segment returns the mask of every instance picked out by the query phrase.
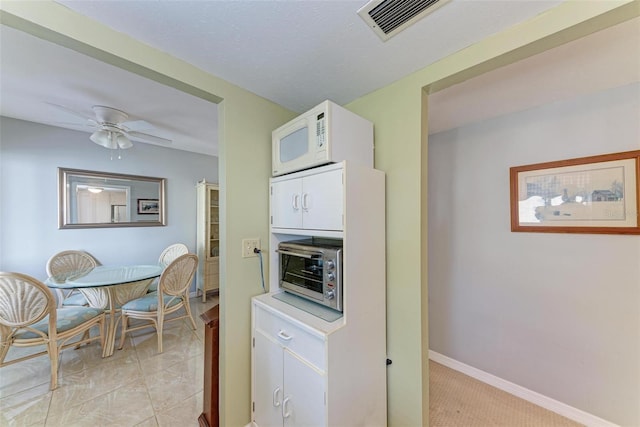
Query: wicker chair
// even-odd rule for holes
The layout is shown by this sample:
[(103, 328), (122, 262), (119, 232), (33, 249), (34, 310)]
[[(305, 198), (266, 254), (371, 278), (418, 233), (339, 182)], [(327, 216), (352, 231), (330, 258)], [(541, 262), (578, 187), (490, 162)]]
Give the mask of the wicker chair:
[[(104, 346), (104, 325), (105, 315), (103, 310), (80, 306), (66, 307), (56, 309), (55, 297), (49, 288), (38, 280), (24, 274), (0, 272), (0, 367), (5, 366), (48, 353), (51, 366), (51, 390), (57, 388), (59, 353), (66, 347), (75, 346), (97, 340)], [(10, 346), (20, 347), (37, 346), (43, 345), (47, 348), (40, 352), (16, 358), (5, 362)], [(99, 335), (89, 338), (89, 329), (98, 325)], [(82, 333), (83, 337), (79, 341), (67, 342)]]
[[(160, 255), (158, 260), (158, 264), (165, 268), (174, 260), (180, 256), (188, 253), (188, 247), (184, 244), (180, 243), (176, 243), (171, 245), (164, 249)], [(158, 284), (158, 280), (154, 280), (154, 282), (150, 286), (148, 290), (149, 293), (156, 292)]]
[[(177, 258), (166, 267), (159, 280), (157, 293), (149, 294), (137, 299), (130, 301), (121, 307), (122, 319), (121, 336), (119, 349), (123, 348), (126, 332), (147, 328), (150, 324), (145, 324), (129, 329), (129, 318), (143, 319), (152, 322), (158, 337), (158, 352), (163, 353), (162, 335), (165, 322), (189, 317), (193, 330), (196, 326), (190, 310), (189, 299), (189, 291), (198, 263), (198, 257), (194, 254), (185, 254)], [(185, 308), (185, 314), (166, 320), (166, 316), (177, 311), (181, 308)]]
[[(91, 255), (83, 251), (73, 250), (66, 250), (58, 253), (52, 256), (48, 261), (46, 265), (46, 270), (49, 277), (54, 277), (56, 281), (63, 282), (67, 279), (72, 277), (81, 275), (85, 272), (87, 272), (96, 267), (99, 263)], [(58, 307), (74, 305), (87, 305), (87, 302), (83, 295), (74, 290), (55, 289), (58, 302)]]

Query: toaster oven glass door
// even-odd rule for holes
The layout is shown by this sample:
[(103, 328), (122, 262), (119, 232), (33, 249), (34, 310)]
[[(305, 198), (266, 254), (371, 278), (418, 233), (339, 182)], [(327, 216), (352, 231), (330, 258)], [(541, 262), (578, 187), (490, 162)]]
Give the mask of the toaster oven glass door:
[[(280, 252), (281, 268), (281, 280), (285, 282), (318, 294), (317, 297), (321, 299), (323, 294), (323, 261), (320, 255), (311, 256), (310, 258)], [(308, 295), (309, 293), (302, 291)]]

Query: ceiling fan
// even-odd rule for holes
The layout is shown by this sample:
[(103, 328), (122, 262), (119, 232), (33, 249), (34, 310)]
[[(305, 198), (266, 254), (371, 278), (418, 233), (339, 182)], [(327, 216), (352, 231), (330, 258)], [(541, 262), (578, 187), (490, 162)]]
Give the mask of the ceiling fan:
[(97, 144), (109, 149), (127, 149), (133, 147), (132, 138), (145, 142), (160, 144), (170, 144), (172, 140), (142, 132), (135, 129), (145, 129), (154, 128), (151, 124), (143, 120), (131, 121), (127, 121), (129, 116), (126, 112), (115, 108), (98, 105), (91, 106), (95, 118), (61, 105), (48, 103), (54, 107), (86, 120), (85, 125), (94, 130), (89, 139)]

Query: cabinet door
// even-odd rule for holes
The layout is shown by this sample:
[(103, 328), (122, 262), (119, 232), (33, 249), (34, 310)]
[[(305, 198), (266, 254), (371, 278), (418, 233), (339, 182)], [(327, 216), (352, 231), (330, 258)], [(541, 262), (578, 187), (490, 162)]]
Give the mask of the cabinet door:
[(303, 228), (307, 229), (326, 230), (343, 230), (343, 192), (342, 169), (339, 169), (305, 177), (303, 179), (301, 202), (303, 213)]
[(285, 228), (302, 228), (302, 208), (301, 204), (302, 182), (300, 179), (292, 179), (273, 183), (271, 189), (271, 205), (272, 227)]
[(284, 420), (284, 426), (326, 426), (325, 376), (291, 352), (284, 348), (284, 399), (282, 405), (282, 416)]
[(282, 404), (284, 392), (283, 387), (283, 352), (282, 347), (278, 344), (273, 342), (264, 335), (258, 331), (255, 331), (254, 362), (253, 366), (254, 384), (253, 398), (254, 400), (254, 421), (261, 427), (282, 426), (283, 422), (282, 415)]

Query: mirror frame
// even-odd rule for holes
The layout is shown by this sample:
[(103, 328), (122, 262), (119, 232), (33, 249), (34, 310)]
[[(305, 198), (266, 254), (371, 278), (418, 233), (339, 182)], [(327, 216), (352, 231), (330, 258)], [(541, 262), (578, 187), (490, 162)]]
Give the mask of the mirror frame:
[[(94, 171), (58, 167), (58, 229), (104, 228), (125, 227), (141, 227), (166, 226), (166, 213), (165, 198), (166, 179), (162, 178)], [(136, 181), (154, 182), (159, 185), (159, 190), (158, 201), (159, 207), (158, 220), (149, 221), (133, 222), (101, 223), (82, 223), (80, 224), (70, 223), (70, 212), (68, 208), (69, 196), (67, 191), (69, 184), (69, 176), (78, 175), (106, 179), (116, 179)], [(137, 208), (132, 204), (131, 209)]]

